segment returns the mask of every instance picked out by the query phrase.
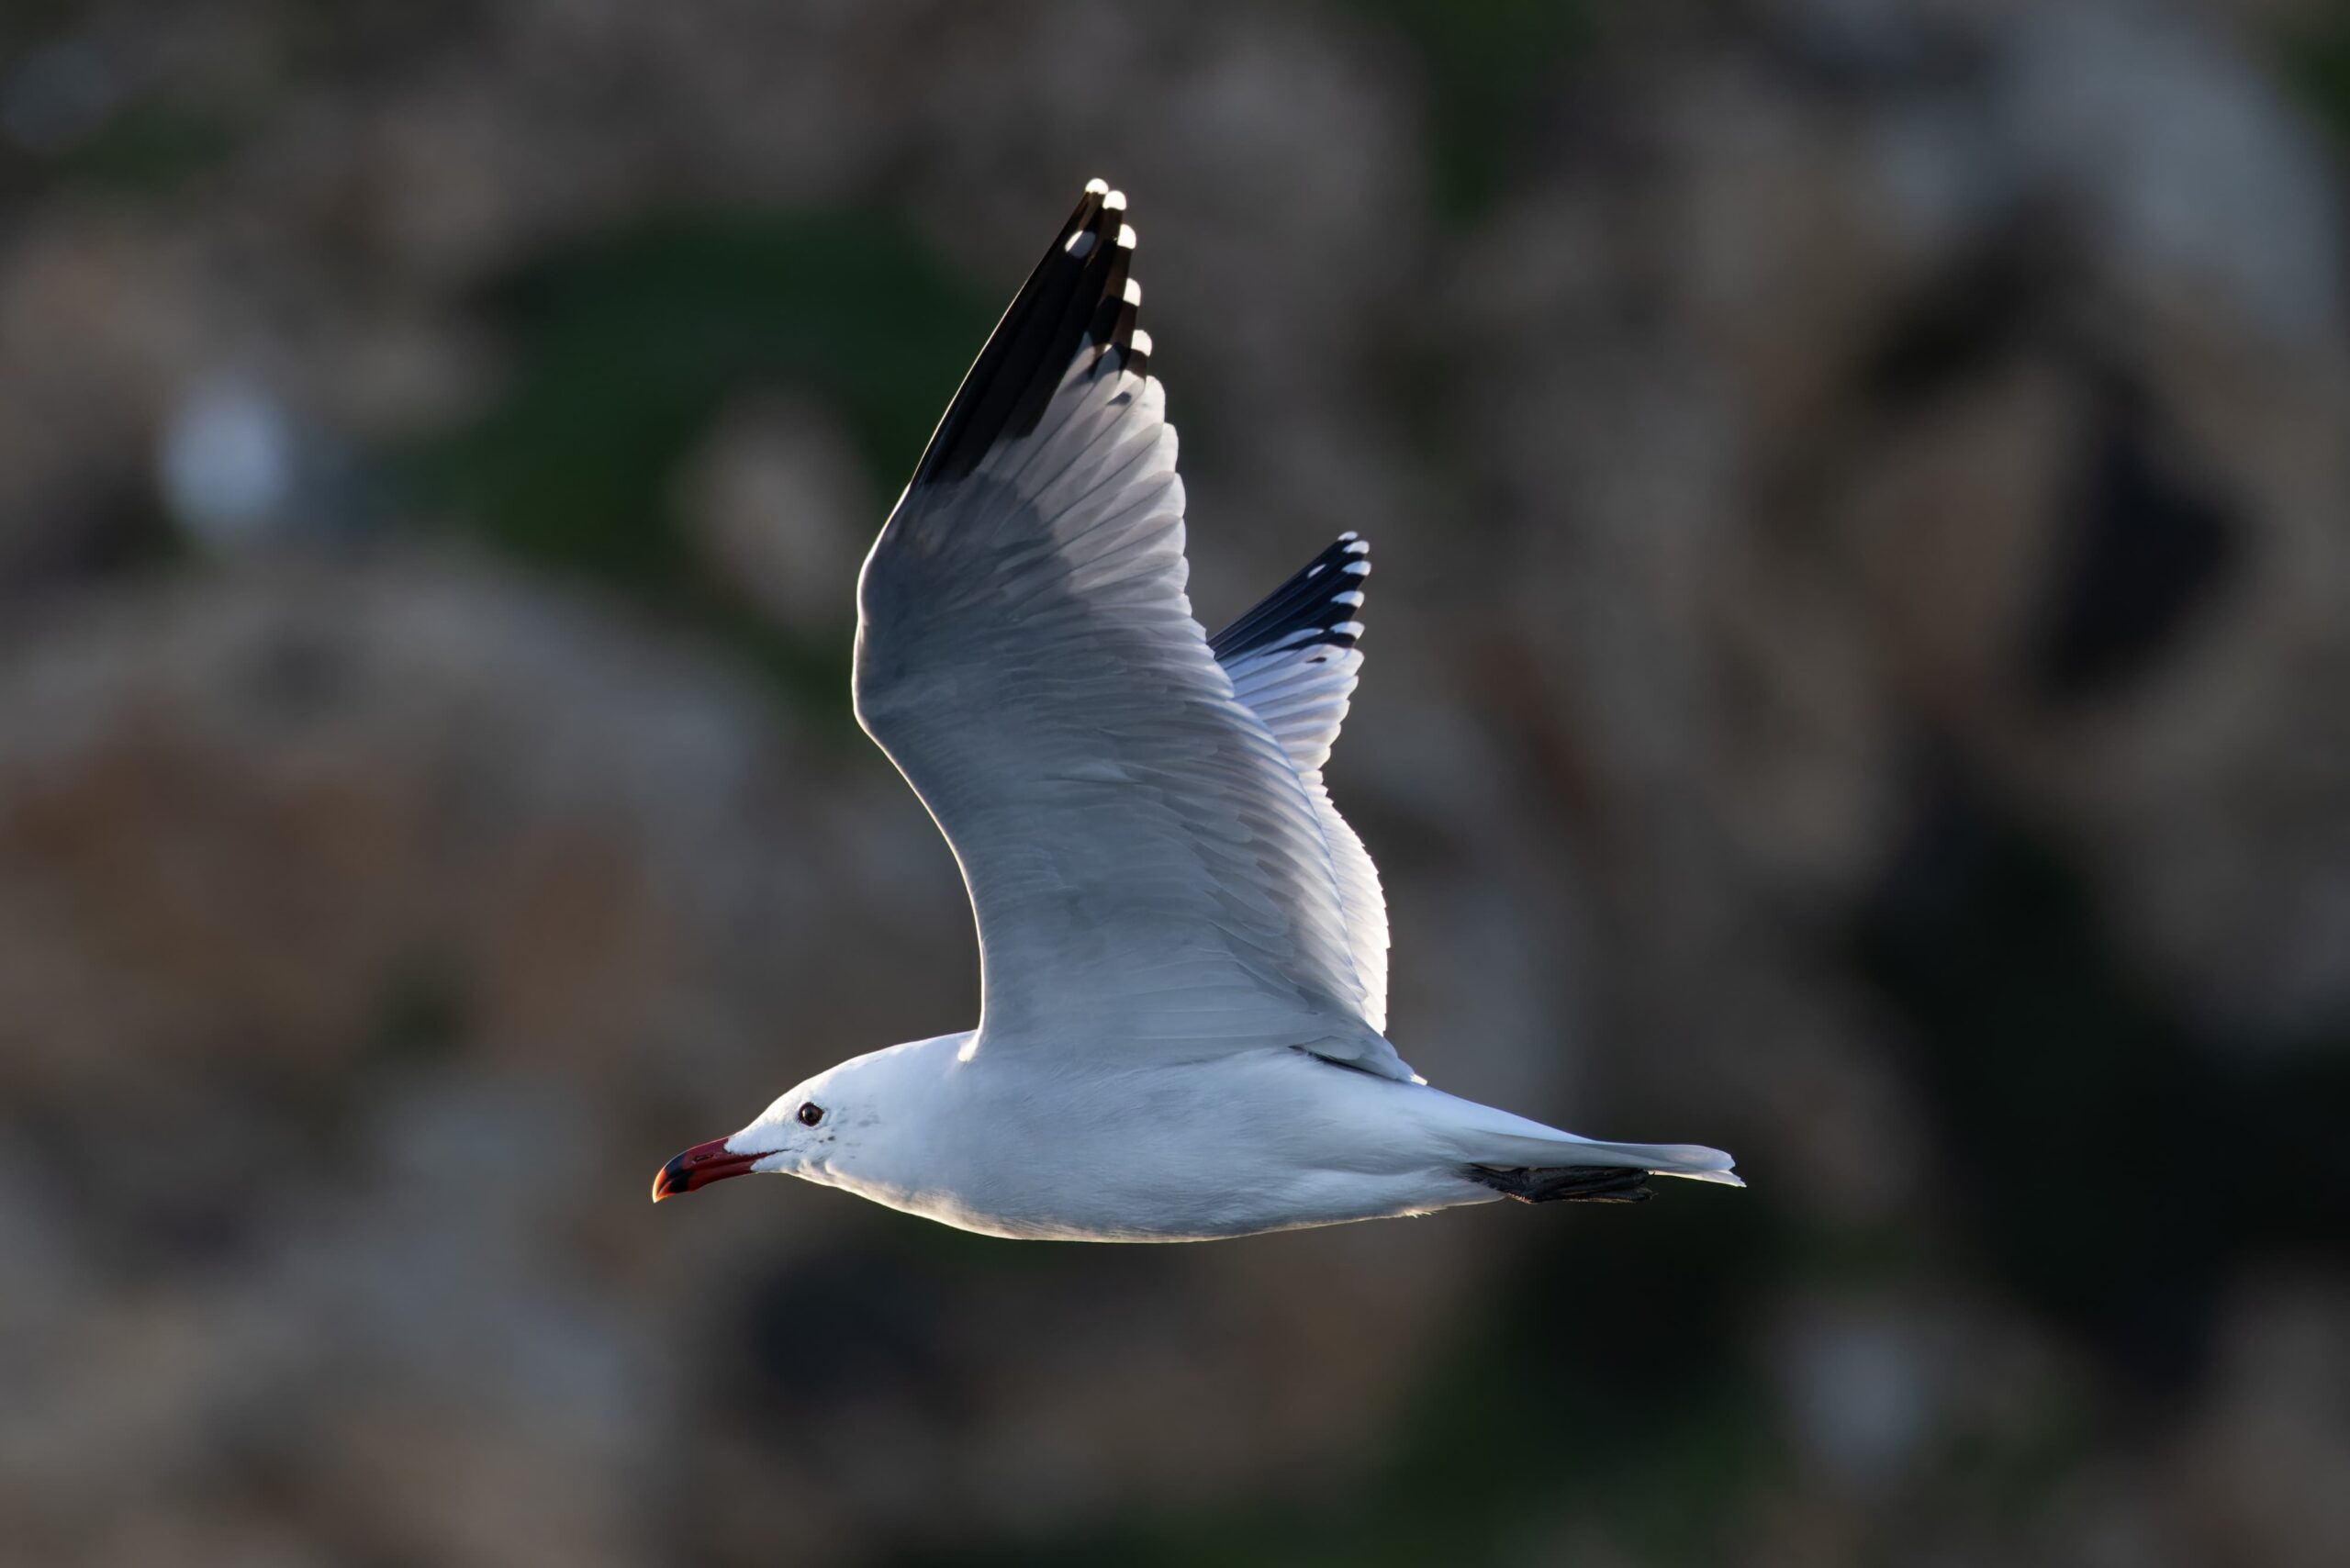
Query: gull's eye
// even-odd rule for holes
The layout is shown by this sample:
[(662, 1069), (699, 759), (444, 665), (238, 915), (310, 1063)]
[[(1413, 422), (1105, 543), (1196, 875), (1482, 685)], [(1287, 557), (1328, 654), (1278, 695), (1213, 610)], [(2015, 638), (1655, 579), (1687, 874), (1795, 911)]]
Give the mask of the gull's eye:
[(823, 1108), (811, 1101), (802, 1103), (796, 1114), (799, 1123), (811, 1127), (821, 1124), (825, 1114)]

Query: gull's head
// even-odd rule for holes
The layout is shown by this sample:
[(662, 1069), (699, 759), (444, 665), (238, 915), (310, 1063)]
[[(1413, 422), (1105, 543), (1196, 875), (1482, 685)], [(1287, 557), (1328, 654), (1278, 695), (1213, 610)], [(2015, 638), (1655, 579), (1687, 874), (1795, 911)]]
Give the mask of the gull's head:
[(853, 1058), (807, 1080), (776, 1099), (760, 1115), (736, 1134), (691, 1147), (668, 1160), (656, 1175), (651, 1191), (654, 1201), (694, 1191), (724, 1178), (753, 1173), (782, 1173), (826, 1182), (845, 1165), (854, 1168), (858, 1149), (895, 1120), (889, 1112), (921, 1092), (916, 1081), (932, 1077), (968, 1035), (901, 1045)]
[(837, 1069), (805, 1081), (777, 1099), (751, 1124), (730, 1137), (695, 1145), (669, 1159), (656, 1175), (651, 1193), (654, 1201), (690, 1192), (727, 1177), (754, 1173), (800, 1174), (825, 1159), (835, 1146), (848, 1117), (843, 1114), (841, 1070)]

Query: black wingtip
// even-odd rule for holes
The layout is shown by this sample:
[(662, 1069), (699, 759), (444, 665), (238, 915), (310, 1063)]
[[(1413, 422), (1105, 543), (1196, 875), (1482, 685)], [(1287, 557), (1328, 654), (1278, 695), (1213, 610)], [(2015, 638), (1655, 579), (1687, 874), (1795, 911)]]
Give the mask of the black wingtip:
[(1125, 196), (1099, 178), (1089, 181), (1076, 206), (991, 333), (942, 419), (915, 470), (912, 485), (950, 481), (971, 473), (993, 446), (1034, 431), (1058, 386), (1089, 342), (1098, 346), (1103, 362), (1113, 349), (1123, 369), (1146, 375), (1149, 338), (1134, 325), (1140, 290), (1130, 286), (1129, 272), (1136, 241), (1125, 218)]
[(1366, 580), (1371, 569), (1369, 542), (1349, 530), (1258, 604), (1211, 639), (1211, 649), (1220, 662), (1287, 643), (1353, 648), (1360, 634)]

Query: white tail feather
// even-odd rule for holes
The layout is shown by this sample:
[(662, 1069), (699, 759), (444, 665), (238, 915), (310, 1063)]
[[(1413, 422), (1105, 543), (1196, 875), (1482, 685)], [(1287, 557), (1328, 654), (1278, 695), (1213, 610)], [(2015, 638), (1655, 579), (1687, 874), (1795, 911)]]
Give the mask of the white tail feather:
[(1566, 1143), (1550, 1142), (1547, 1146), (1547, 1163), (1561, 1166), (1594, 1166), (1640, 1170), (1659, 1174), (1739, 1187), (1746, 1185), (1732, 1169), (1734, 1161), (1727, 1152), (1703, 1146), (1597, 1142), (1577, 1139)]
[(1730, 1154), (1707, 1146), (1608, 1142), (1588, 1139), (1488, 1106), (1444, 1094), (1449, 1113), (1449, 1143), (1469, 1162), (1505, 1168), (1559, 1169), (1582, 1166), (1634, 1170), (1743, 1188)]

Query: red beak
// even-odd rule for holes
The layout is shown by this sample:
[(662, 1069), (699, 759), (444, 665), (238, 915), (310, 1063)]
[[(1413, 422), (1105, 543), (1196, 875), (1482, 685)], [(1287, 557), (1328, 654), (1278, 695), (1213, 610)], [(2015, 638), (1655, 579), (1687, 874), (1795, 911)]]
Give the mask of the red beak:
[(736, 1155), (727, 1150), (727, 1139), (721, 1138), (694, 1146), (670, 1159), (656, 1175), (652, 1189), (653, 1201), (693, 1191), (724, 1178), (750, 1173), (760, 1155)]

